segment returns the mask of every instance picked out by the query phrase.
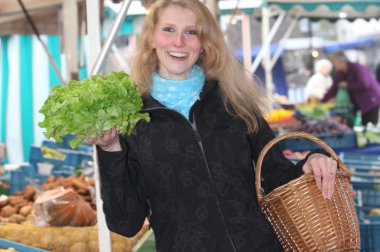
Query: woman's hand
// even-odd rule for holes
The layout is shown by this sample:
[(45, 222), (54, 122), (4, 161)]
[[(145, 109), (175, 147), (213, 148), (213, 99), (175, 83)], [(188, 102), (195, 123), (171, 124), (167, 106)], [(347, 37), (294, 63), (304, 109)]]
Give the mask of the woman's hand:
[(122, 149), (120, 144), (118, 130), (117, 132), (116, 128), (111, 128), (111, 129), (107, 131), (102, 135), (100, 137), (87, 139), (88, 142), (98, 145), (101, 149), (105, 151), (112, 152), (121, 151)]
[(313, 173), (316, 183), (317, 187), (321, 190), (324, 197), (329, 199), (333, 196), (336, 175), (337, 167), (337, 161), (324, 155), (319, 153), (316, 153), (309, 156), (309, 157), (301, 169), (306, 173)]
[(342, 81), (338, 83), (338, 86), (344, 88), (348, 88), (348, 82), (346, 81)]

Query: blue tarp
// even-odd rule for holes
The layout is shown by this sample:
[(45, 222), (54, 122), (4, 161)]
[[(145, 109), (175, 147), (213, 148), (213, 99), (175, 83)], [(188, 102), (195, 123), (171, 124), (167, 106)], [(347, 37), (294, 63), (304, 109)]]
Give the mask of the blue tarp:
[[(286, 82), (286, 78), (285, 73), (283, 69), (282, 61), (278, 60), (272, 69), (273, 82), (275, 86), (275, 93), (279, 93), (278, 94), (287, 96), (288, 92)], [(261, 81), (259, 82), (265, 83), (265, 72), (261, 65), (261, 63), (256, 70), (255, 73), (256, 77)], [(256, 56), (257, 56), (261, 49), (261, 46), (251, 47), (251, 52), (252, 62)], [(243, 49), (239, 49), (235, 51), (235, 55), (241, 62), (243, 59)], [(270, 49), (271, 53), (271, 56), (273, 56), (277, 50), (279, 46), (278, 44), (272, 44)]]
[(355, 49), (368, 46), (372, 46), (376, 44), (376, 40), (375, 39), (371, 37), (366, 37), (368, 38), (360, 38), (355, 40), (336, 42), (328, 42), (324, 44), (323, 49), (326, 53), (333, 53), (338, 51), (342, 51), (351, 49)]

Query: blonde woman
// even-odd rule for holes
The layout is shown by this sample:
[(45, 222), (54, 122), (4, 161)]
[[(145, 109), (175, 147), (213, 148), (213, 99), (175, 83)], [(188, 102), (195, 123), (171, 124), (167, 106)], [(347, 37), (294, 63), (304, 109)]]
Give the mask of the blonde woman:
[[(244, 70), (231, 53), (223, 38), (223, 34), (207, 8), (198, 0), (158, 0), (153, 5), (146, 19), (139, 38), (138, 49), (132, 64), (132, 76), (138, 84), (144, 100), (144, 111), (150, 113), (150, 123), (141, 122), (132, 136), (119, 136), (115, 128), (96, 139), (91, 139), (98, 147), (102, 197), (107, 224), (110, 230), (125, 236), (133, 236), (138, 232), (147, 217), (155, 234), (157, 251), (194, 251), (199, 252), (246, 251), (282, 251), (272, 227), (259, 210), (254, 185), (254, 165), (264, 145), (275, 136), (261, 114), (266, 102), (265, 95), (257, 84), (245, 76)], [(327, 199), (332, 196), (337, 164), (323, 154), (315, 153), (295, 165), (284, 157), (280, 149), (274, 147), (269, 152), (263, 175), (266, 193), (306, 172), (313, 172), (318, 186)]]

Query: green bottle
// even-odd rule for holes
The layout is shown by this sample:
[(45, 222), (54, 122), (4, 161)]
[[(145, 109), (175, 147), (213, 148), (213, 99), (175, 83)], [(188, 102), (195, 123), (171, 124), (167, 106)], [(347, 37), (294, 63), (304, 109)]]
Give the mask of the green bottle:
[(362, 147), (366, 145), (367, 144), (367, 140), (364, 133), (365, 128), (364, 127), (362, 124), (361, 111), (357, 111), (355, 117), (353, 130), (354, 130), (356, 137), (357, 146), (360, 147)]

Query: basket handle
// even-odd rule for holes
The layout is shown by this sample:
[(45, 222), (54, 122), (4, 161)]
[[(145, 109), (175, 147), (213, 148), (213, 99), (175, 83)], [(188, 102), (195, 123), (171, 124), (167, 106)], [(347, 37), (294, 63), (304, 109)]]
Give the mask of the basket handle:
[(263, 194), (263, 189), (261, 186), (261, 172), (263, 160), (265, 155), (270, 148), (275, 144), (282, 140), (289, 138), (306, 138), (311, 141), (319, 145), (324, 149), (330, 154), (332, 158), (338, 162), (338, 167), (342, 169), (344, 173), (350, 174), (349, 171), (333, 150), (328, 145), (318, 138), (308, 133), (302, 132), (289, 132), (275, 138), (268, 142), (264, 147), (259, 155), (255, 173), (256, 175), (255, 179), (256, 181), (255, 185), (258, 201), (260, 204), (264, 197)]

